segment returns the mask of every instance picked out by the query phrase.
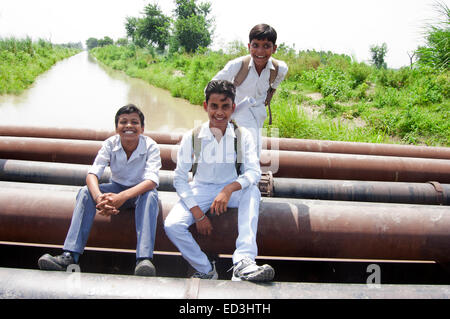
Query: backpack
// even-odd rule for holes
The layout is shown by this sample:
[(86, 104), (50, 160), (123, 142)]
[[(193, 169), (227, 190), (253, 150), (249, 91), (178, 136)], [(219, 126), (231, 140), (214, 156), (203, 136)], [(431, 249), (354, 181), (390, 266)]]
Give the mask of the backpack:
[[(241, 135), (241, 130), (239, 126), (231, 119), (232, 126), (233, 125), (236, 136), (234, 140), (234, 150), (237, 155), (236, 157), (235, 166), (237, 174), (239, 177), (242, 161)], [(201, 150), (201, 139), (198, 137), (202, 126), (201, 125), (197, 127), (192, 131), (192, 145), (194, 152), (194, 158), (192, 166), (192, 175), (194, 176), (196, 173), (198, 165), (198, 162)]]
[[(277, 76), (278, 75), (279, 65), (278, 61), (272, 57), (272, 63), (275, 69), (270, 69), (269, 87), (264, 105), (268, 106), (269, 114), (269, 125), (273, 124), (272, 123), (272, 116), (271, 111), (270, 104), (273, 94), (275, 90), (271, 87)], [(244, 81), (248, 75), (249, 71), (249, 66), (252, 56), (248, 55), (243, 58), (240, 70), (238, 72), (234, 78), (233, 83), (236, 87), (240, 86)]]

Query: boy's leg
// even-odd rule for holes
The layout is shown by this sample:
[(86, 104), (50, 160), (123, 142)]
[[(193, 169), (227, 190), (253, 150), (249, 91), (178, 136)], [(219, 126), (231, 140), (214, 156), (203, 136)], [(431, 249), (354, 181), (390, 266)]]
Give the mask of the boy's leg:
[[(81, 188), (76, 197), (76, 203), (72, 218), (70, 227), (66, 237), (63, 249), (65, 253), (54, 257), (48, 254), (44, 254), (38, 261), (39, 268), (43, 270), (64, 270), (71, 264), (77, 264), (79, 255), (83, 253), (96, 212), (95, 203), (86, 185), (85, 187)], [(110, 184), (103, 184), (99, 185), (101, 192), (112, 192), (117, 193), (121, 191), (120, 185), (112, 183)]]
[(204, 273), (208, 273), (211, 269), (211, 264), (206, 255), (197, 243), (188, 229), (195, 221), (190, 211), (181, 200), (171, 209), (171, 210), (165, 220), (164, 226), (166, 234), (172, 242), (178, 249), (191, 266), (198, 271)]
[[(73, 214), (70, 227), (65, 240), (63, 250), (79, 254), (82, 254), (86, 245), (90, 232), (96, 213), (96, 204), (89, 191), (88, 187), (86, 185), (78, 192), (76, 204)], [(102, 193), (118, 193), (124, 189), (121, 185), (114, 183), (107, 184), (100, 184), (99, 187)]]
[(137, 259), (146, 258), (153, 258), (153, 253), (155, 241), (157, 218), (159, 209), (158, 204), (158, 194), (156, 190), (152, 190), (137, 197), (135, 212), (135, 219), (137, 239), (136, 256)]
[(236, 193), (236, 196), (231, 198), (229, 206), (234, 208), (237, 203), (238, 209), (238, 237), (236, 241), (236, 249), (233, 255), (233, 261), (234, 267), (232, 278), (233, 281), (247, 280), (252, 281), (269, 281), (273, 279), (274, 275), (274, 270), (270, 265), (257, 266), (254, 259), (257, 255), (257, 250), (256, 237), (258, 225), (259, 207), (261, 195), (257, 186), (251, 185), (240, 193)]
[(257, 255), (257, 246), (256, 239), (258, 226), (259, 208), (261, 196), (258, 187), (254, 185), (251, 185), (243, 190), (234, 193), (230, 199), (228, 207), (238, 207), (238, 237), (236, 241), (236, 249), (233, 255), (233, 263), (235, 263), (248, 256), (250, 259), (254, 260)]
[[(208, 258), (199, 246), (188, 229), (195, 221), (188, 207), (180, 200), (171, 210), (168, 216), (166, 217), (164, 225), (167, 236), (178, 249), (193, 268), (202, 273), (207, 273), (211, 271), (212, 266)], [(193, 188), (196, 201), (203, 212), (206, 212), (209, 208), (212, 202), (222, 188), (209, 185), (205, 186), (199, 185)]]

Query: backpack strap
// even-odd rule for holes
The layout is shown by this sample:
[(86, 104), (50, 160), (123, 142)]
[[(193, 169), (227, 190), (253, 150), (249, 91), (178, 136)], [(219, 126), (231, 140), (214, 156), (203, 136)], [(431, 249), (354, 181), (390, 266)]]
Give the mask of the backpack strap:
[(191, 171), (192, 171), (193, 176), (194, 176), (197, 170), (199, 158), (201, 150), (201, 139), (199, 138), (199, 134), (201, 129), (201, 125), (193, 129), (192, 134), (192, 138), (193, 158), (193, 162)]
[(242, 145), (242, 134), (241, 129), (236, 123), (234, 120), (230, 120), (233, 126), (236, 137), (234, 140), (234, 148), (236, 155), (236, 160), (235, 162), (236, 172), (239, 177), (241, 170), (241, 166), (243, 162)]
[(233, 83), (236, 87), (240, 86), (246, 78), (248, 75), (249, 71), (249, 67), (251, 59), (251, 57), (249, 54), (242, 59), (242, 63), (240, 69), (234, 78)]
[(272, 59), (272, 63), (274, 67), (275, 68), (270, 70), (269, 87), (266, 97), (265, 104), (268, 108), (269, 112), (269, 125), (273, 124), (272, 123), (272, 119), (271, 106), (270, 107), (271, 100), (276, 90), (272, 88), (272, 84), (273, 84), (278, 74), (279, 68), (279, 64), (277, 60), (273, 58)]
[[(236, 155), (235, 167), (238, 176), (240, 175), (240, 171), (243, 160), (242, 150), (241, 143), (242, 138), (241, 137), (241, 130), (234, 120), (231, 120), (234, 130), (236, 137), (234, 140), (234, 148)], [(197, 170), (201, 149), (201, 139), (198, 137), (201, 129), (201, 125), (192, 130), (192, 136), (193, 158), (193, 162), (191, 170), (193, 176), (195, 175)]]

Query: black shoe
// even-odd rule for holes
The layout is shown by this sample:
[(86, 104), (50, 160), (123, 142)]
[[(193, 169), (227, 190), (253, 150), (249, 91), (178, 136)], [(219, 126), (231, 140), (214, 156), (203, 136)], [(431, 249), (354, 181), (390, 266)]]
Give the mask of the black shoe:
[(138, 261), (136, 266), (135, 269), (134, 274), (137, 276), (155, 276), (156, 272), (156, 270), (154, 266), (150, 260), (148, 259), (143, 259), (139, 261)]
[(64, 252), (63, 254), (56, 256), (51, 256), (50, 254), (46, 254), (39, 258), (38, 263), (40, 269), (42, 270), (46, 270), (65, 271), (69, 265), (74, 264), (76, 264), (73, 257), (70, 252)]

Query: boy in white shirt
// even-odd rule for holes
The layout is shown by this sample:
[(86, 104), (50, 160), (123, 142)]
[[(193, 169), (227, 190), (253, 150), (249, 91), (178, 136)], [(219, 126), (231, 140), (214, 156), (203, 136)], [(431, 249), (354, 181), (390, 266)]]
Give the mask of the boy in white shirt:
[[(155, 276), (155, 269), (151, 261), (154, 247), (158, 209), (158, 195), (156, 189), (159, 183), (159, 170), (161, 166), (160, 150), (157, 144), (150, 137), (144, 136), (144, 115), (135, 105), (129, 104), (119, 109), (115, 117), (116, 135), (111, 137), (104, 141), (86, 178), (86, 186), (79, 191), (70, 227), (64, 243), (63, 254), (56, 256), (45, 254), (38, 261), (39, 268), (43, 270), (66, 270), (69, 265), (78, 263), (79, 256), (83, 253), (96, 213), (106, 216), (117, 215), (121, 208), (134, 207), (137, 236), (135, 275), (144, 276)], [(111, 183), (99, 184), (99, 180), (108, 164), (111, 169)]]
[[(261, 195), (257, 186), (261, 173), (254, 143), (249, 131), (244, 128), (235, 129), (235, 125), (229, 122), (235, 107), (235, 87), (230, 81), (210, 81), (205, 90), (204, 110), (208, 113), (209, 121), (204, 123), (200, 128), (190, 131), (183, 136), (178, 153), (174, 181), (174, 186), (181, 200), (173, 207), (165, 221), (165, 231), (170, 239), (196, 271), (193, 277), (205, 279), (218, 279), (216, 269), (194, 239), (188, 228), (195, 223), (198, 232), (202, 235), (210, 235), (213, 231), (209, 217), (205, 214), (209, 209), (211, 214), (219, 215), (226, 212), (227, 207), (238, 207), (238, 237), (236, 241), (236, 249), (233, 255), (234, 270), (231, 280), (271, 281), (275, 272), (269, 265), (257, 266), (254, 260), (257, 254), (256, 236), (258, 224), (259, 208)], [(193, 167), (194, 179), (189, 183), (188, 174)]]
[(274, 28), (266, 24), (258, 24), (250, 30), (248, 47), (250, 55), (237, 58), (227, 63), (224, 68), (215, 75), (213, 80), (227, 80), (233, 82), (236, 87), (236, 105), (238, 105), (235, 113), (231, 117), (240, 126), (247, 128), (252, 134), (255, 141), (259, 158), (262, 148), (262, 128), (267, 115), (265, 105), (269, 107), (270, 120), (271, 122), (270, 101), (277, 88), (288, 72), (288, 68), (285, 62), (273, 59), (271, 56), (276, 52), (277, 47), (276, 42), (277, 38), (277, 34)]

